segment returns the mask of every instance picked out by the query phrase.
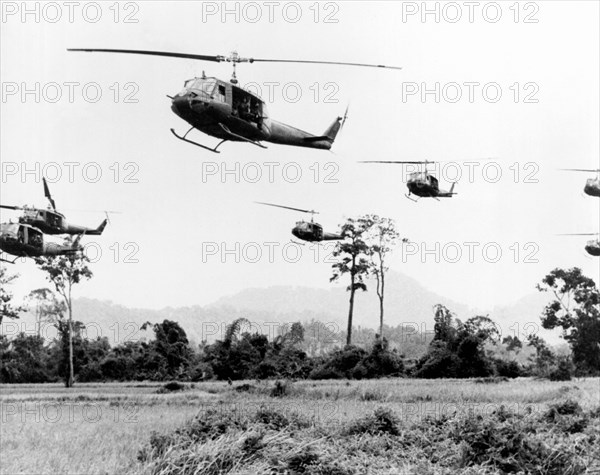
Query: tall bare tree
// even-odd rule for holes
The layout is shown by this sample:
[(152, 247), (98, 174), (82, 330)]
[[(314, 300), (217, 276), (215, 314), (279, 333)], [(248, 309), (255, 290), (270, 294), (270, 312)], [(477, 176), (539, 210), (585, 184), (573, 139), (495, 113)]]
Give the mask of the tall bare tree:
[[(79, 284), (83, 279), (88, 280), (93, 276), (92, 272), (87, 265), (90, 261), (84, 253), (77, 253), (77, 254), (47, 257), (40, 257), (35, 259), (37, 265), (47, 274), (46, 277), (54, 286), (59, 295), (63, 298), (68, 314), (68, 323), (69, 365), (69, 374), (65, 382), (66, 387), (72, 387), (74, 383), (73, 350), (73, 323), (72, 290), (74, 285)], [(72, 246), (72, 237), (66, 237), (64, 245)]]
[(369, 270), (369, 262), (368, 258), (369, 248), (363, 238), (368, 229), (368, 221), (361, 218), (355, 219), (350, 217), (341, 227), (340, 232), (344, 239), (338, 242), (332, 254), (338, 260), (332, 266), (333, 274), (330, 280), (331, 282), (339, 280), (342, 275), (350, 274), (350, 285), (346, 288), (350, 293), (348, 318), (346, 344), (350, 346), (352, 339), (352, 327), (355, 293), (357, 289), (368, 290), (363, 280)]
[[(365, 221), (367, 230), (366, 239), (369, 250), (370, 267), (369, 271), (371, 275), (375, 276), (376, 282), (376, 289), (379, 300), (380, 313), (379, 330), (378, 338), (383, 338), (384, 306), (385, 284), (385, 274), (389, 269), (386, 263), (387, 259), (393, 248), (397, 243), (399, 238), (399, 234), (396, 228), (394, 220), (376, 215), (365, 215), (362, 219)], [(403, 239), (404, 243), (408, 240)]]

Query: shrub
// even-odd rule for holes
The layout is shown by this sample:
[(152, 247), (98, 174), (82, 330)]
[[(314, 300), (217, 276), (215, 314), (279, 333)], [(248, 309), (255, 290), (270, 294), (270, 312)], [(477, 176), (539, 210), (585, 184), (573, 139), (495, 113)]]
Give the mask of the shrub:
[(548, 409), (545, 414), (545, 419), (551, 422), (555, 421), (558, 415), (564, 416), (565, 415), (574, 415), (582, 413), (582, 409), (578, 402), (571, 399), (566, 400), (555, 404), (550, 405)]
[(355, 421), (350, 424), (346, 432), (351, 435), (362, 434), (380, 434), (385, 433), (393, 435), (397, 435), (400, 433), (399, 426), (399, 420), (393, 411), (389, 408), (379, 407), (373, 413)]
[(186, 389), (186, 388), (185, 384), (178, 382), (174, 381), (166, 384), (157, 390), (157, 393), (164, 393), (182, 391)]
[(234, 387), (234, 391), (235, 390), (238, 392), (248, 392), (254, 390), (255, 388), (254, 386), (247, 383), (244, 383), (244, 384)]
[(288, 460), (287, 464), (287, 468), (293, 473), (313, 473), (314, 471), (312, 468), (319, 463), (319, 457), (310, 447), (306, 447), (300, 452), (294, 455)]
[(309, 378), (314, 380), (339, 379), (343, 379), (344, 375), (339, 371), (334, 368), (324, 365), (312, 370), (309, 375)]
[(496, 359), (495, 362), (496, 371), (498, 375), (503, 377), (510, 378), (516, 378), (524, 375), (521, 367), (518, 362), (513, 360), (509, 361), (501, 359)]
[(265, 425), (269, 426), (275, 430), (279, 430), (289, 425), (290, 425), (290, 420), (283, 414), (273, 409), (261, 407), (254, 416), (254, 420)]
[(566, 381), (571, 380), (571, 376), (573, 372), (574, 368), (572, 362), (568, 356), (557, 356), (557, 364), (550, 372), (548, 376), (551, 381)]
[(286, 381), (282, 382), (278, 380), (275, 382), (275, 386), (274, 386), (269, 394), (273, 397), (282, 397), (287, 395), (289, 385), (291, 384)]
[(403, 361), (400, 355), (388, 349), (388, 342), (384, 337), (383, 341), (377, 338), (370, 353), (356, 346), (348, 345), (342, 349), (335, 350), (328, 357), (324, 357), (319, 364), (308, 376), (312, 379), (340, 379), (344, 378), (357, 379), (375, 378), (385, 376), (397, 376), (403, 373), (404, 369)]
[(457, 443), (461, 443), (462, 450), (459, 461), (460, 468), (481, 465), (492, 466), (502, 473), (532, 473), (560, 475), (583, 473), (584, 469), (573, 452), (568, 450), (558, 450), (547, 445), (541, 439), (529, 434), (530, 430), (525, 422), (513, 414), (504, 411), (501, 417), (486, 417), (462, 418), (452, 421), (449, 436)]

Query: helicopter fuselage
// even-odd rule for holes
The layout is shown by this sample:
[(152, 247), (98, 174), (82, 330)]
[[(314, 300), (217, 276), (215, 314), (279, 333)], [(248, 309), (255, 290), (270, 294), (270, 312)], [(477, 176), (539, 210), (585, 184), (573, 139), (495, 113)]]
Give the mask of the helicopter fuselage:
[(318, 242), (330, 240), (340, 240), (344, 238), (340, 235), (332, 233), (327, 233), (323, 231), (323, 227), (319, 224), (313, 222), (299, 221), (291, 231), (293, 235), (299, 239), (309, 242)]
[(407, 182), (407, 186), (409, 193), (421, 197), (431, 197), (435, 198), (444, 197), (450, 197), (454, 194), (452, 190), (448, 191), (440, 190), (439, 183), (437, 178), (424, 172), (415, 172), (410, 174)]
[(589, 195), (591, 196), (600, 197), (600, 178), (591, 178), (586, 181), (586, 184), (584, 188), (584, 192)]
[(250, 92), (233, 84), (210, 77), (191, 79), (185, 82), (184, 89), (172, 98), (172, 111), (195, 128), (206, 134), (223, 140), (256, 142), (265, 141), (273, 143), (321, 149), (330, 149), (341, 125), (342, 118), (337, 118), (322, 136), (316, 136), (291, 126), (270, 119), (264, 101)]
[(37, 228), (44, 233), (49, 235), (64, 234), (77, 235), (75, 234), (100, 235), (106, 224), (106, 220), (97, 228), (89, 228), (81, 226), (69, 224), (64, 215), (56, 211), (33, 208), (29, 208), (25, 210), (23, 215), (19, 217), (19, 223)]
[(593, 256), (600, 256), (600, 240), (591, 240), (586, 243), (585, 249), (587, 253)]
[(72, 247), (60, 245), (60, 244), (45, 242), (43, 234), (41, 230), (35, 227), (26, 224), (18, 223), (2, 223), (0, 226), (0, 249), (9, 254), (19, 257), (28, 257), (51, 256), (71, 254), (81, 250), (78, 244)]

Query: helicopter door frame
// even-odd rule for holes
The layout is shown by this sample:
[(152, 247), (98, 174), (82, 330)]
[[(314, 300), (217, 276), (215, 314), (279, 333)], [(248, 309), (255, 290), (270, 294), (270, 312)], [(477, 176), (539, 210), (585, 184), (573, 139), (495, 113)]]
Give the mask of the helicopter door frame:
[(313, 224), (313, 229), (314, 227), (313, 235), (316, 237), (317, 241), (322, 241), (324, 236), (323, 229), (321, 225), (314, 223)]
[(232, 111), (233, 109), (233, 97), (231, 84), (228, 83), (224, 81), (218, 81), (217, 86), (217, 87), (222, 86), (225, 88), (225, 103), (232, 107)]

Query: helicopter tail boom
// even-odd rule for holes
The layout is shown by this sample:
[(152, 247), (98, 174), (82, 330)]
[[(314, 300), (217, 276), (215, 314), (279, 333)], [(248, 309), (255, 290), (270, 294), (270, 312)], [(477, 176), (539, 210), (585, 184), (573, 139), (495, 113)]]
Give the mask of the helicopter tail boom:
[(335, 141), (336, 137), (344, 123), (346, 118), (346, 116), (342, 117), (337, 117), (329, 127), (325, 131), (322, 136), (313, 136), (304, 138), (304, 141), (309, 142), (314, 142), (325, 141), (331, 144)]
[(456, 184), (457, 183), (453, 183), (449, 191), (441, 191), (436, 195), (438, 196), (433, 196), (434, 198), (451, 197), (457, 194), (458, 193), (453, 191)]
[[(108, 222), (108, 219), (104, 219), (100, 225), (94, 230), (94, 234), (101, 235)], [(90, 234), (89, 232), (88, 234)]]

